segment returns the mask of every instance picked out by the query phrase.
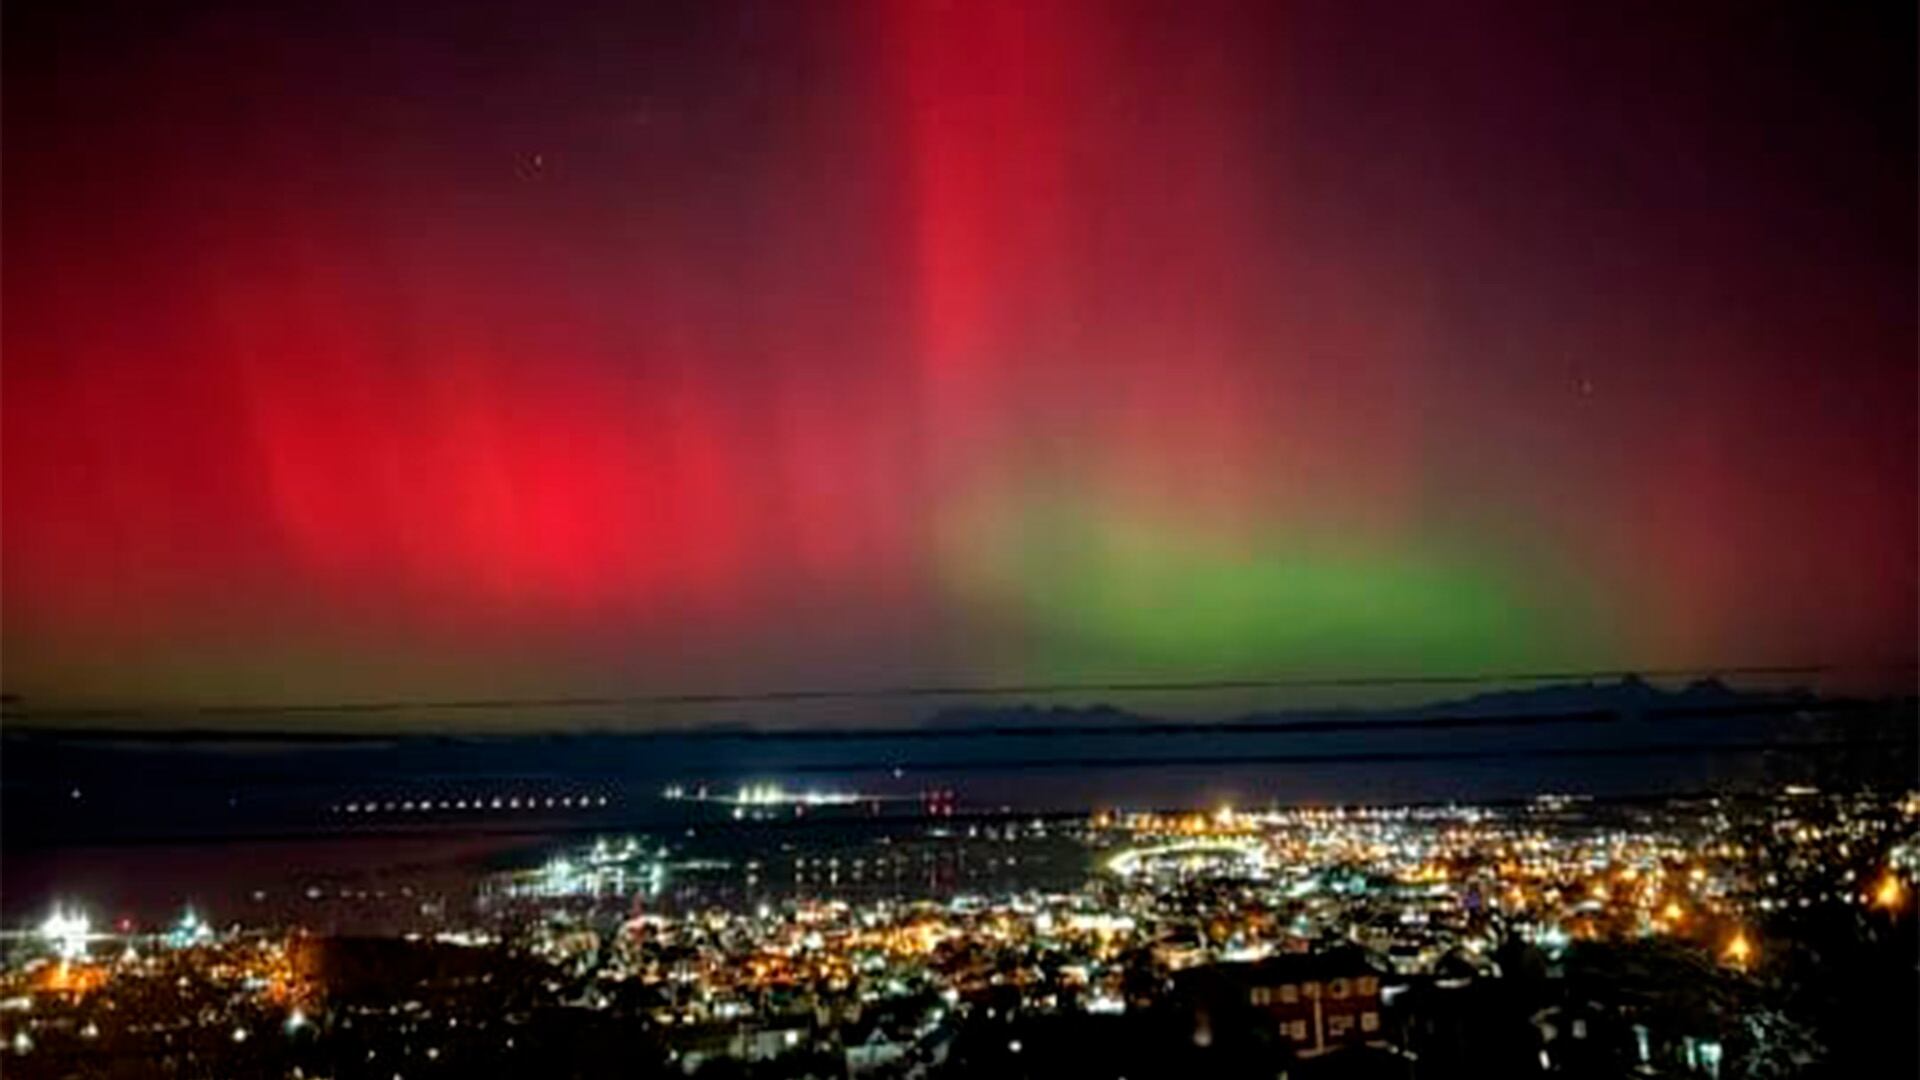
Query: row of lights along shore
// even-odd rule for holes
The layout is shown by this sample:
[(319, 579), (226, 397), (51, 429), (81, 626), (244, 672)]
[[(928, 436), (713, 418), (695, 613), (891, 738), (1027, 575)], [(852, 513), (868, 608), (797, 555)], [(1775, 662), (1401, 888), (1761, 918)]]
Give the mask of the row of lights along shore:
[(362, 814), (430, 812), (439, 811), (464, 811), (604, 808), (609, 805), (608, 796), (582, 795), (577, 796), (515, 797), (397, 800), (354, 802), (333, 805), (330, 810), (335, 813)]

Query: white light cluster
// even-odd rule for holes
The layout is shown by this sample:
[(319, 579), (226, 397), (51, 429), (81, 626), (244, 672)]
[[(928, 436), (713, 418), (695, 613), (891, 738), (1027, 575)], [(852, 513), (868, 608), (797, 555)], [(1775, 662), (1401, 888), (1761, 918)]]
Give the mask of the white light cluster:
[(84, 955), (91, 932), (90, 920), (83, 913), (73, 913), (57, 908), (40, 926), (40, 934), (53, 944), (62, 958), (71, 959)]

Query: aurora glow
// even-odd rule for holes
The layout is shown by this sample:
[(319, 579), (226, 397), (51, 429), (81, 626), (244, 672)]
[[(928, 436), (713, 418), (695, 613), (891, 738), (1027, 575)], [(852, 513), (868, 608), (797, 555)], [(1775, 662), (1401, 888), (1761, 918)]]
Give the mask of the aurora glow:
[(1046, 3), (702, 4), (648, 10), (338, 3), (276, 12), (195, 0), (154, 5), (22, 4), (8, 10), (3, 545), (5, 686), (37, 703), (295, 701), (1024, 679), (1467, 671), (1911, 659), (1916, 638), (1915, 214), (1910, 10), (1752, 18), (1708, 5), (1624, 16), (1576, 5), (1362, 5)]

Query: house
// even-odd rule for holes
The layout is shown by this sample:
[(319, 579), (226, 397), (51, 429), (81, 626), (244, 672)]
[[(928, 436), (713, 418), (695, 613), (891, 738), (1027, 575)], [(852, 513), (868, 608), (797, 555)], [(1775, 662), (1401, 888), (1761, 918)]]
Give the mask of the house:
[(736, 1031), (730, 1046), (730, 1053), (734, 1057), (751, 1062), (772, 1060), (797, 1049), (810, 1042), (812, 1025), (810, 1016), (778, 1018), (761, 1024), (744, 1025)]
[(1381, 1012), (1381, 972), (1357, 949), (1344, 949), (1324, 953), (1276, 956), (1255, 962), (1218, 964), (1184, 970), (1175, 976), (1176, 996), (1195, 1012), (1195, 1044), (1204, 1045), (1221, 1024), (1243, 1024), (1276, 1037), (1290, 1048), (1295, 1058), (1310, 1058), (1340, 1048), (1387, 1043)]
[(843, 1033), (844, 1054), (848, 1076), (858, 1077), (887, 1068), (906, 1057), (914, 1042), (910, 1034), (903, 1035), (890, 1031), (888, 1025), (877, 1023), (855, 1024)]

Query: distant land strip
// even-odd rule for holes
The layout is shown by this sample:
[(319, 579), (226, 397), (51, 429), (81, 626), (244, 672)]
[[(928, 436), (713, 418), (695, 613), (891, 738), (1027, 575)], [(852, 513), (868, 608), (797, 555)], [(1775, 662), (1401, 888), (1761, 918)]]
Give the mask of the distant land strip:
[(1254, 690), (1301, 690), (1477, 686), (1507, 683), (1521, 684), (1726, 677), (1807, 677), (1847, 672), (1915, 670), (1920, 660), (1901, 661), (1668, 668), (1316, 677), (1287, 677), (931, 685), (855, 688), (781, 689), (734, 692), (674, 692), (638, 695), (169, 706), (159, 707), (37, 708), (11, 694), (0, 705), (0, 719), (61, 723), (142, 720), (168, 720), (372, 715), (415, 713), (493, 711), (540, 711), (606, 708), (672, 708), (740, 704), (1057, 696), (1073, 694), (1178, 694)]

